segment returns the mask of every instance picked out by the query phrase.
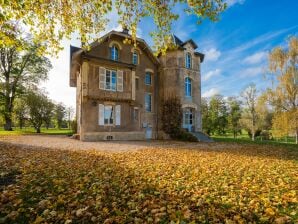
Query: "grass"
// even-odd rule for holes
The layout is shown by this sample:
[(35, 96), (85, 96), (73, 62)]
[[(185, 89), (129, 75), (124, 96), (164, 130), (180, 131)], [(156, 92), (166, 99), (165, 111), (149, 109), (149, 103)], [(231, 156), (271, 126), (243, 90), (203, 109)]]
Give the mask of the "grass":
[(212, 143), (201, 149), (173, 148), (156, 148), (136, 151), (115, 153), (94, 151), (82, 151), (42, 150), (35, 148), (25, 150), (14, 145), (0, 142), (0, 176), (2, 180), (0, 203), (0, 223), (157, 223), (294, 223), (298, 222), (297, 205), (297, 172), (298, 168), (297, 157), (297, 151), (290, 152), (284, 148), (276, 147), (271, 148), (260, 145), (228, 145), (220, 143)]
[[(34, 128), (30, 127), (27, 127), (22, 129), (18, 128), (14, 128), (13, 131), (6, 131), (2, 128), (0, 128), (0, 136), (3, 135), (20, 135), (33, 134), (37, 134)], [(41, 128), (41, 133), (37, 135), (47, 134), (45, 135), (70, 135), (72, 134), (72, 130), (66, 129), (59, 129), (51, 128), (47, 129), (45, 128)]]

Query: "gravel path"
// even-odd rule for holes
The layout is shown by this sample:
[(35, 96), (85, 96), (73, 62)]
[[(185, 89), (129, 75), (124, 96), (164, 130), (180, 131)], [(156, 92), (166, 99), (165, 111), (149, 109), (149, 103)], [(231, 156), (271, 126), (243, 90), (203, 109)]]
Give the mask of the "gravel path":
[(219, 143), (190, 143), (170, 141), (115, 141), (87, 142), (83, 142), (78, 140), (72, 139), (66, 136), (46, 135), (22, 135), (20, 136), (1, 136), (0, 141), (8, 143), (18, 144), (24, 147), (33, 146), (37, 147), (58, 149), (73, 150), (96, 150), (117, 152), (126, 151), (145, 149), (152, 148), (176, 148), (199, 149), (216, 149), (221, 148)]

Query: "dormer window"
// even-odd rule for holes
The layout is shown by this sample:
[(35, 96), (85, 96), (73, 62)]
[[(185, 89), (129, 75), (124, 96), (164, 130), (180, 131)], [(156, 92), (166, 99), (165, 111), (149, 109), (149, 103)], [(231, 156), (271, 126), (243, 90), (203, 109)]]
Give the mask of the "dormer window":
[(191, 54), (189, 53), (186, 54), (185, 63), (185, 67), (189, 69), (191, 68), (191, 60), (192, 62)]
[(110, 56), (111, 56), (111, 60), (118, 61), (119, 57), (118, 48), (114, 45), (109, 49), (111, 49)]
[(133, 54), (132, 59), (132, 63), (135, 65), (139, 64), (138, 63), (138, 55), (136, 51), (134, 51)]

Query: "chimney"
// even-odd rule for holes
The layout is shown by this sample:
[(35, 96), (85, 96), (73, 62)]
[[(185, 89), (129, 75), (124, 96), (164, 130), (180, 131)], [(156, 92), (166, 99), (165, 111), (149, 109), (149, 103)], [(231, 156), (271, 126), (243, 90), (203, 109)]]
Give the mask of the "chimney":
[(130, 34), (128, 32), (130, 31), (125, 27), (124, 26), (122, 33), (126, 34)]

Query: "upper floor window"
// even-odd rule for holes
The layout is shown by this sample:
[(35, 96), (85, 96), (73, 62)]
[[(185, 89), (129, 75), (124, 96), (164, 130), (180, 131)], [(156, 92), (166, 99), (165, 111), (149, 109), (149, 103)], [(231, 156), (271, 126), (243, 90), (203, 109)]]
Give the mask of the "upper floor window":
[(190, 78), (188, 77), (186, 77), (185, 80), (185, 96), (187, 97), (191, 97), (192, 95), (192, 82)]
[(133, 54), (132, 60), (133, 64), (137, 65), (138, 63), (138, 55), (136, 51), (134, 51)]
[(185, 60), (185, 64), (186, 68), (189, 68), (190, 70), (191, 66), (191, 62), (192, 60), (191, 55), (192, 54), (188, 53), (187, 52)]
[(151, 112), (152, 110), (152, 95), (149, 93), (145, 93), (145, 108), (146, 112)]
[(109, 90), (116, 91), (117, 83), (117, 75), (116, 71), (112, 70), (106, 70), (105, 87), (106, 90)]
[(110, 55), (111, 55), (111, 59), (115, 61), (118, 61), (119, 57), (119, 55), (118, 48), (114, 45), (109, 49), (111, 50)]
[(145, 84), (147, 85), (151, 85), (152, 83), (152, 78), (150, 73), (148, 72), (146, 72), (145, 77)]

